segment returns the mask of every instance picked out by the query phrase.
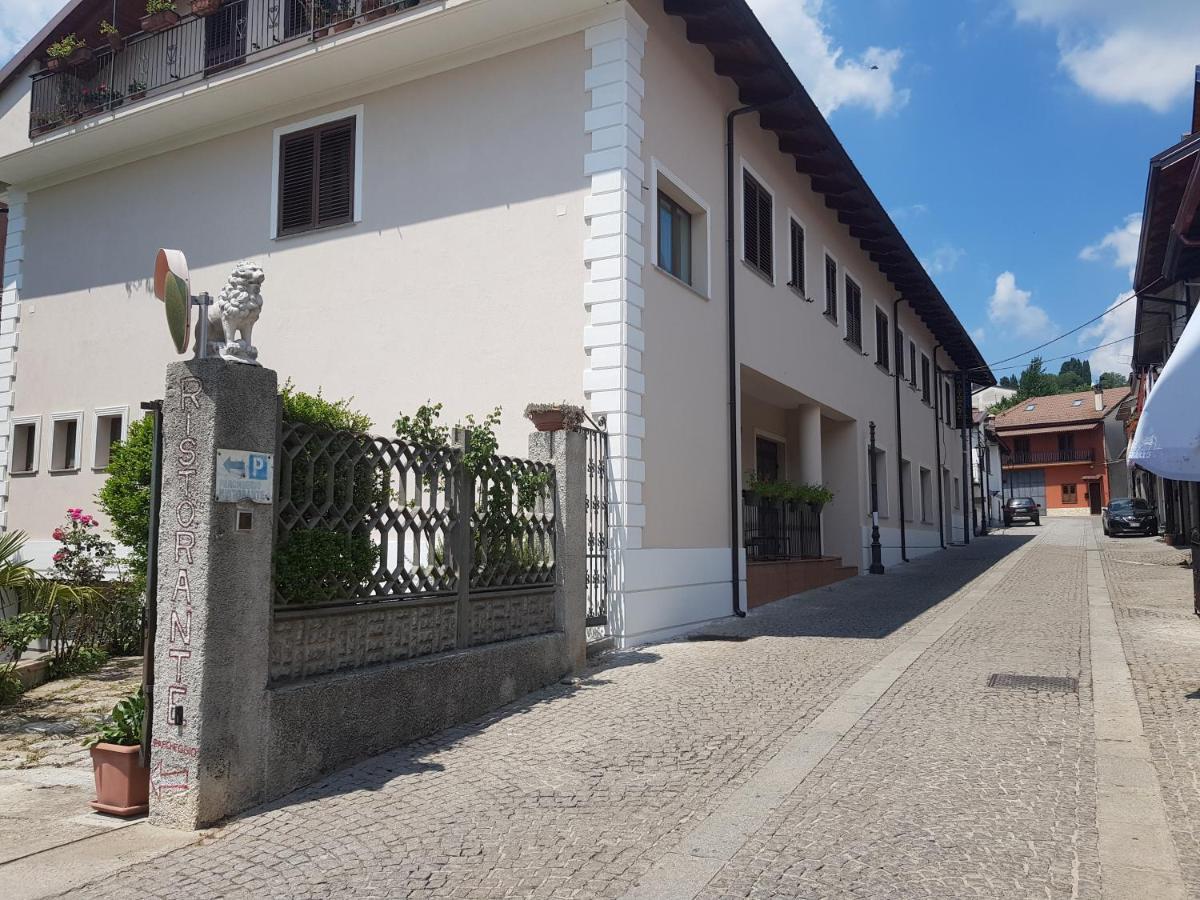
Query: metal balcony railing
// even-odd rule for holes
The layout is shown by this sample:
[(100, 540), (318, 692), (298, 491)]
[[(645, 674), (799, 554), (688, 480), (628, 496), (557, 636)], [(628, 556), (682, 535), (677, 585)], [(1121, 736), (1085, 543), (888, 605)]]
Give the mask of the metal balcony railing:
[(216, 12), (206, 16), (188, 16), (163, 31), (141, 33), (126, 40), (121, 50), (97, 50), (89, 60), (62, 70), (34, 75), (31, 100), (30, 131), (31, 138), (141, 100), (156, 92), (207, 78), (251, 60), (295, 44), (316, 40), (417, 5), (423, 0), (226, 0)]
[(1005, 466), (1081, 462), (1095, 462), (1095, 450), (1087, 449), (1059, 449), (1047, 451), (1017, 452), (1006, 455), (1003, 460)]
[(818, 559), (822, 557), (821, 511), (806, 503), (765, 499), (747, 490), (743, 495), (743, 538), (748, 560), (755, 561), (797, 559)]

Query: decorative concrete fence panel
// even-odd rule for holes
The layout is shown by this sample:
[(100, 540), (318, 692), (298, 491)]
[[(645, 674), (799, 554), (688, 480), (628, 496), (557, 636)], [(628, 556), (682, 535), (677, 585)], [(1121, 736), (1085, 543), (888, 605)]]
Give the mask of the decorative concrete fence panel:
[[(212, 358), (170, 365), (163, 414), (164, 447), (153, 737), (151, 819), (159, 825), (201, 828), (369, 755), (470, 720), (582, 668), (585, 661), (586, 577), (585, 448), (583, 435), (565, 431), (530, 435), (530, 460), (494, 456), (468, 469), (462, 436), (449, 448), (417, 448), (398, 441), (281, 423), (276, 374), (268, 370)], [(239, 501), (222, 485), (248, 468), (273, 474)]]

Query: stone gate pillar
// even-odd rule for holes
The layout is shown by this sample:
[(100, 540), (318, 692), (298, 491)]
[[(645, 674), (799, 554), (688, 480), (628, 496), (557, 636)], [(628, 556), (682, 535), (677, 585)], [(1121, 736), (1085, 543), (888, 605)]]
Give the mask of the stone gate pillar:
[(161, 523), (158, 541), (158, 595), (153, 724), (151, 747), (151, 823), (185, 829), (204, 828), (259, 799), (264, 781), (267, 716), (268, 653), (272, 603), (272, 555), (275, 507), (269, 502), (217, 502), (217, 450), (241, 451), (225, 458), (227, 478), (242, 474), (257, 491), (274, 486), (273, 458), (278, 434), (277, 378), (274, 371), (219, 359), (171, 363), (164, 396)]
[(587, 640), (586, 635), (587, 593), (586, 437), (578, 431), (535, 432), (529, 439), (529, 456), (532, 461), (554, 464), (557, 488), (555, 528), (556, 556), (556, 626), (565, 634), (565, 668), (578, 674), (586, 667)]

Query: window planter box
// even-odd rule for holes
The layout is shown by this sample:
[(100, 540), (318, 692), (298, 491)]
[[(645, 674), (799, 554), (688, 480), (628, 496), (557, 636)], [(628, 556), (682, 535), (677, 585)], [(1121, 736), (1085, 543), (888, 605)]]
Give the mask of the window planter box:
[(391, 0), (363, 0), (362, 7), (363, 14), (366, 21), (376, 20), (383, 17), (395, 11), (400, 7)]
[(66, 67), (66, 60), (59, 57), (51, 57), (46, 59), (45, 64), (46, 71), (51, 72), (58, 72), (64, 70)]
[(68, 59), (69, 66), (76, 67), (89, 62), (93, 59), (93, 54), (90, 48), (86, 47), (78, 47), (71, 55)]
[(191, 5), (191, 11), (193, 15), (200, 17), (205, 17), (214, 14), (220, 9), (223, 4), (223, 0), (192, 0)]
[(124, 49), (124, 38), (119, 34), (109, 34), (105, 36), (108, 43), (114, 53), (119, 52)]
[(159, 32), (167, 29), (177, 24), (180, 19), (178, 13), (171, 11), (165, 11), (145, 16), (140, 20), (140, 24), (143, 31), (150, 32)]
[(127, 99), (132, 102), (140, 101), (146, 97), (146, 93), (145, 89), (140, 91), (136, 91), (129, 94)]
[(352, 17), (338, 22), (331, 26), (334, 33), (340, 33), (348, 30), (354, 27), (357, 23), (357, 19)]

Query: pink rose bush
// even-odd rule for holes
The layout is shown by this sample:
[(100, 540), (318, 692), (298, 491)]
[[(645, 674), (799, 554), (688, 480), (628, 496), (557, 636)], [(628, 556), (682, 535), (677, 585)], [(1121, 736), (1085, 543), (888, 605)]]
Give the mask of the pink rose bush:
[(101, 536), (97, 519), (80, 508), (69, 508), (67, 512), (66, 521), (52, 532), (52, 538), (61, 544), (52, 557), (54, 564), (53, 574), (56, 579), (74, 584), (94, 586), (103, 582), (107, 571), (115, 562), (115, 545)]

